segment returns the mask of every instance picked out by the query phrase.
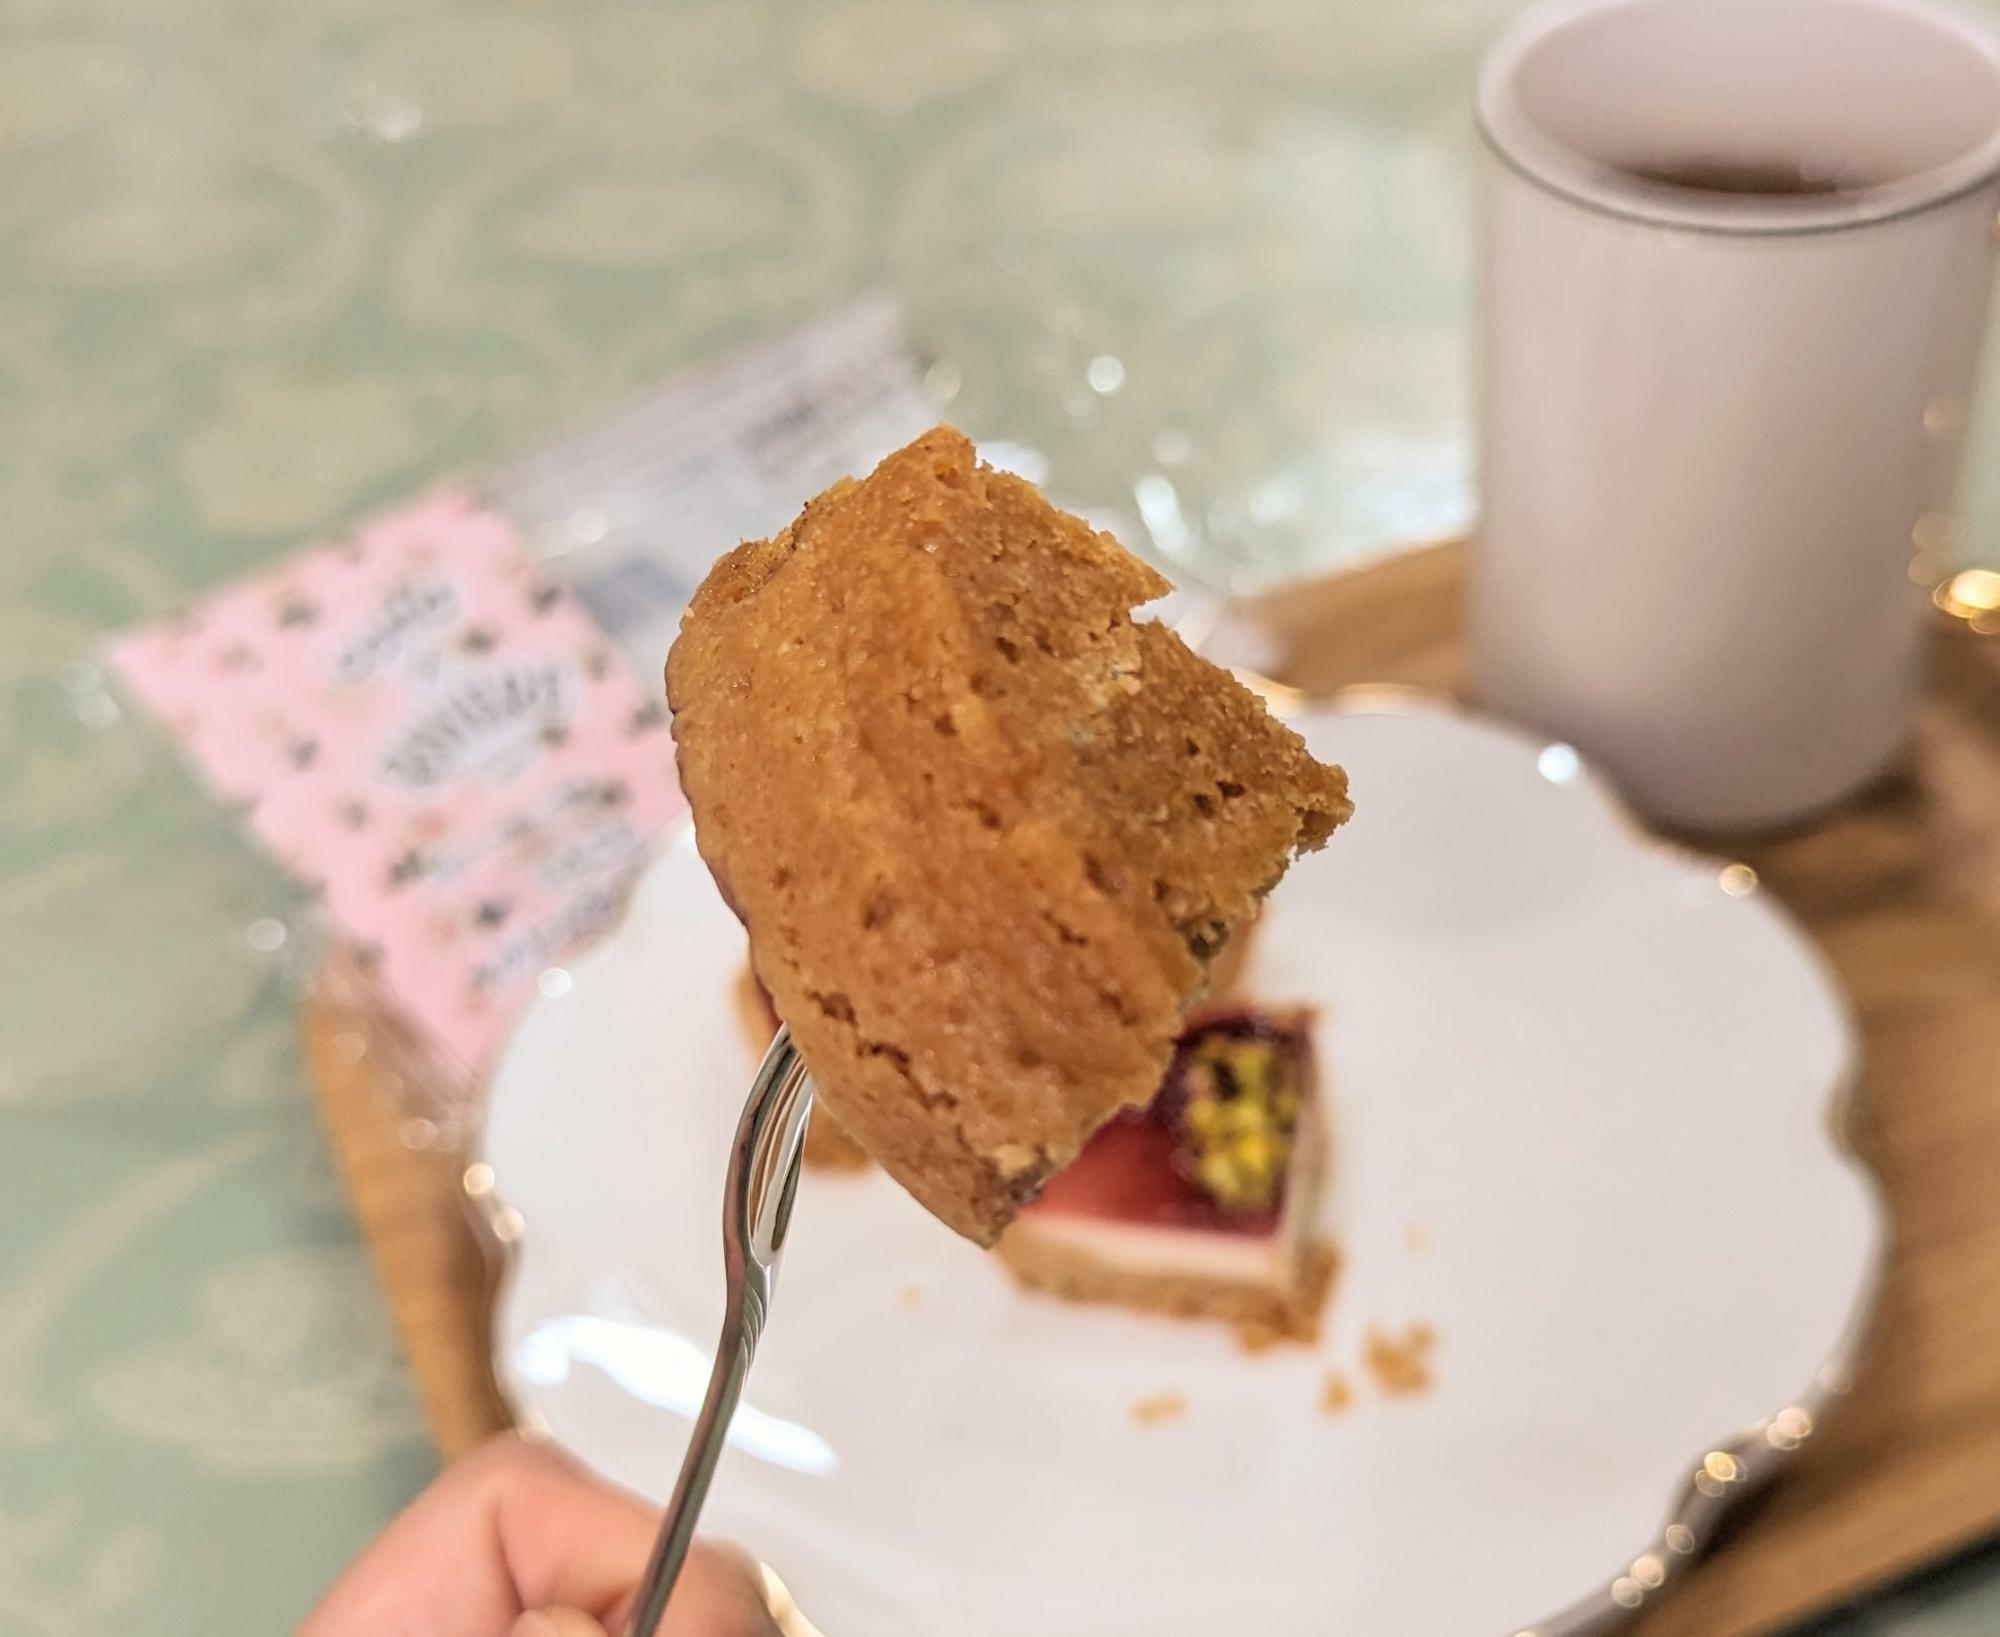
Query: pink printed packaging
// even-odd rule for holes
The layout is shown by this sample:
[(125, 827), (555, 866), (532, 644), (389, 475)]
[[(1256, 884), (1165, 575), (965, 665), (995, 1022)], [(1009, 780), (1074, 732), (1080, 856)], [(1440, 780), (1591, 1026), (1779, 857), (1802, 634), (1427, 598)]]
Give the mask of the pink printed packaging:
[(561, 983), (560, 965), (614, 918), (655, 833), (681, 810), (664, 705), (656, 679), (641, 681), (566, 591), (542, 577), (511, 522), (465, 493), (447, 489), (364, 526), (348, 540), (303, 554), (116, 642), (110, 661), (133, 695), (166, 726), (217, 793), (318, 904), (335, 947), (335, 967), (358, 977), (371, 1005), (460, 1091), (475, 1084), (530, 994)]

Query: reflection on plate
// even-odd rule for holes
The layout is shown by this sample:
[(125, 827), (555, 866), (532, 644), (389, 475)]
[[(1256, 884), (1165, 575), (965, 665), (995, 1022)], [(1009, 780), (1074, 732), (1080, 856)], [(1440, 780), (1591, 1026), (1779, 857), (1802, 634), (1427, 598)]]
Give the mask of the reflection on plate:
[[(1633, 829), (1572, 753), (1440, 708), (1320, 710), (1300, 722), (1314, 749), (1349, 766), (1358, 814), (1326, 852), (1295, 869), (1267, 915), (1247, 983), (1260, 997), (1317, 1004), (1337, 1151), (1325, 1225), (1345, 1258), (1321, 1346), (1247, 1355), (1224, 1329), (1067, 1305), (1018, 1292), (998, 1263), (936, 1226), (880, 1175), (806, 1178), (776, 1307), (704, 1524), (760, 1553), (833, 1637), (1012, 1637), (1027, 1616), (1045, 1637), (1209, 1637), (1224, 1631), (1607, 1632), (1673, 1580), (1724, 1511), (1806, 1438), (1870, 1290), (1881, 1232), (1875, 1192), (1829, 1137), (1828, 1106), (1855, 1066), (1850, 1022), (1818, 958), (1746, 871), (1664, 849)], [(526, 1020), (496, 1078), (480, 1175), (518, 1242), (494, 1328), (498, 1372), (523, 1414), (615, 1479), (657, 1496), (670, 1486), (704, 1382), (721, 1305), (719, 1198), (729, 1138), (751, 1071), (729, 1000), (743, 941), (683, 833), (644, 878), (621, 930)], [(1399, 1343), (1435, 1337), (1417, 1370)]]

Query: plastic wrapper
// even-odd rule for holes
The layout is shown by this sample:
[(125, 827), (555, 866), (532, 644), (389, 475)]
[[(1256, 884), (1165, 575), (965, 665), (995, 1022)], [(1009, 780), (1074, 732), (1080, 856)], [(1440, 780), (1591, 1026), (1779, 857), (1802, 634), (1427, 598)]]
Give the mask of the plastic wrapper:
[[(715, 368), (683, 377), (598, 426), (499, 467), (475, 483), (444, 486), (115, 640), (70, 690), (79, 718), (107, 728), (122, 717), (114, 686), (178, 745), (215, 796), (297, 885), (296, 900), (255, 919), (245, 937), (315, 987), (322, 1014), (339, 1018), (336, 1043), (397, 1099), (405, 1137), (424, 1144), (458, 1142), (476, 1120), (482, 1083), (525, 1005), (568, 985), (567, 963), (613, 922), (660, 831), (682, 817), (658, 672), (686, 602), (718, 551), (785, 526), (805, 498), (920, 433), (939, 413), (922, 380), (956, 378), (957, 366), (913, 361), (892, 303), (871, 297)], [(1158, 560), (1158, 517), (1141, 480), (1129, 511), (1110, 497), (1055, 496)], [(1194, 586), (1153, 610), (1210, 650), (1231, 640), (1222, 598)], [(982, 454), (1034, 480), (1048, 475), (1035, 448), (986, 438)]]

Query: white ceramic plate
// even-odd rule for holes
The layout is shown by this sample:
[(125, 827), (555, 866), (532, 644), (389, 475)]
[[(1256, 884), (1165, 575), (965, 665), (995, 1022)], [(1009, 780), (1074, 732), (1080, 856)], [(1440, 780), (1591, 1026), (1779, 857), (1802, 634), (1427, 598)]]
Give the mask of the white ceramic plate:
[[(704, 1524), (762, 1554), (829, 1637), (1213, 1637), (1219, 1632), (1501, 1633), (1610, 1630), (1688, 1558), (1731, 1498), (1757, 1484), (1809, 1428), (1868, 1297), (1882, 1229), (1874, 1191), (1830, 1135), (1829, 1108), (1855, 1065), (1852, 1027), (1813, 950), (1746, 874), (1647, 842), (1568, 752), (1436, 707), (1320, 711), (1299, 724), (1316, 752), (1348, 765), (1358, 813), (1325, 853), (1294, 869), (1267, 915), (1248, 981), (1265, 999), (1317, 1002), (1338, 1155), (1326, 1223), (1346, 1259), (1321, 1347), (1249, 1355), (1222, 1329), (1079, 1308), (1016, 1292), (1002, 1266), (940, 1228), (883, 1178), (808, 1177), (799, 1201), (778, 1301)], [(495, 1318), (498, 1372), (523, 1414), (615, 1479), (658, 1497), (671, 1487), (722, 1305), (718, 1223), (725, 1153), (753, 1065), (730, 1001), (744, 942), (683, 833), (642, 881), (623, 927), (528, 1017), (496, 1078), (478, 1185), (517, 1254)], [(1436, 1332), (1429, 1390), (1389, 1397), (1362, 1363), (1366, 1331), (1415, 1323)], [(1330, 1369), (1352, 1383), (1354, 1403), (1335, 1416), (1319, 1405)], [(1176, 1394), (1185, 1412), (1142, 1424), (1135, 1403)]]

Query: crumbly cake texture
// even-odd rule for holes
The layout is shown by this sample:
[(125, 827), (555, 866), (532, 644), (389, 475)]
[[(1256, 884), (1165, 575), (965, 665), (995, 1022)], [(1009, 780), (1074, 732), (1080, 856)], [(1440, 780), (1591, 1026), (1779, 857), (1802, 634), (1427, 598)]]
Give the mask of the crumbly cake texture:
[(1108, 536), (1051, 507), (1030, 484), (978, 464), (965, 437), (941, 426), (886, 459), (866, 480), (836, 483), (774, 539), (743, 544), (717, 562), (692, 601), (666, 667), (679, 765), (704, 859), (749, 933), (753, 962), (842, 1127), (948, 1226), (985, 1245), (1106, 1117), (1153, 1096), (1210, 958), (1300, 852), (1319, 847), (1350, 811), (1343, 771), (1317, 763), (1249, 690), (1133, 610), (1170, 587)]
[[(816, 1170), (856, 1172), (871, 1168), (869, 1153), (837, 1125), (828, 1109), (816, 1106), (807, 1134), (804, 1152), (805, 1165)], [(759, 1061), (776, 1029), (778, 1020), (770, 998), (747, 963), (740, 969), (736, 985), (736, 1007), (746, 1042)], [(1233, 930), (1224, 947), (1210, 960), (1207, 989), (1209, 1001), (1230, 999), (1239, 987), (1259, 921), (1254, 917)]]
[[(816, 1170), (856, 1172), (870, 1168), (869, 1154), (839, 1127), (829, 1109), (816, 1103), (807, 1127), (804, 1154), (805, 1165)], [(761, 1062), (779, 1025), (770, 998), (748, 965), (740, 969), (735, 987), (736, 1008), (743, 1035), (755, 1061)]]
[(1232, 998), (1242, 986), (1260, 920), (1260, 909), (1232, 929), (1224, 944), (1210, 957), (1205, 996), (1210, 1002)]

